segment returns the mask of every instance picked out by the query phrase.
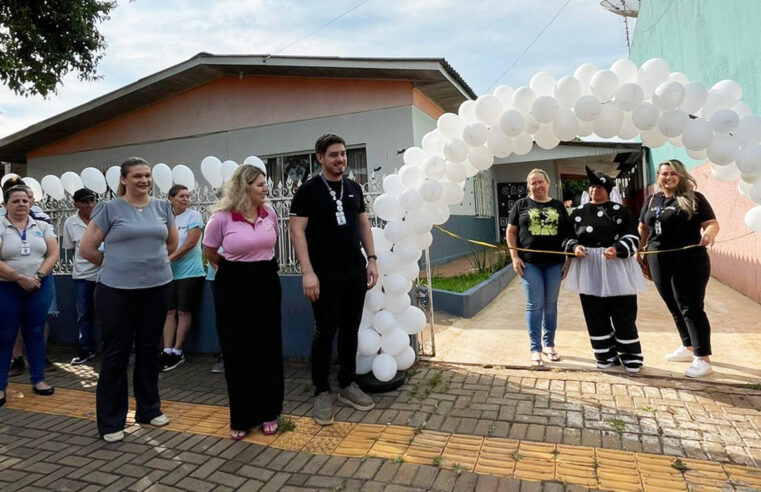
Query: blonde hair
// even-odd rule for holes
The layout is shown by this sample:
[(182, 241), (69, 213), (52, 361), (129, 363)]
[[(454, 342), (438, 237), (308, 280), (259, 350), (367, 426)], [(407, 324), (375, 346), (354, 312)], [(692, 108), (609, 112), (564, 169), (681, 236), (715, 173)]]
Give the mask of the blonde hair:
[[(126, 178), (133, 167), (140, 165), (144, 165), (150, 168), (148, 162), (143, 159), (139, 157), (131, 157), (124, 161), (120, 166), (120, 177)], [(127, 192), (125, 187), (120, 180), (116, 192), (116, 196), (119, 197), (123, 196)]]
[(246, 164), (239, 166), (235, 171), (230, 179), (224, 186), (221, 197), (215, 206), (212, 212), (227, 211), (233, 211), (240, 212), (248, 209), (253, 205), (248, 187), (250, 183), (262, 176), (267, 176), (260, 168)]
[[(674, 196), (680, 209), (686, 212), (690, 219), (696, 210), (697, 205), (695, 197), (695, 189), (697, 185), (695, 180), (688, 172), (682, 162), (676, 159), (670, 160), (661, 162), (658, 166), (657, 173), (659, 173), (662, 166), (667, 165), (671, 167), (679, 177), (679, 184), (674, 192)], [(660, 186), (658, 179), (656, 179), (656, 184), (659, 190), (663, 191)]]
[(531, 175), (535, 174), (539, 174), (543, 176), (544, 180), (547, 182), (548, 186), (552, 183), (548, 174), (545, 170), (539, 168), (535, 168), (530, 171), (527, 175), (526, 181), (527, 185), (527, 194), (530, 198), (532, 194), (530, 190), (530, 181)]

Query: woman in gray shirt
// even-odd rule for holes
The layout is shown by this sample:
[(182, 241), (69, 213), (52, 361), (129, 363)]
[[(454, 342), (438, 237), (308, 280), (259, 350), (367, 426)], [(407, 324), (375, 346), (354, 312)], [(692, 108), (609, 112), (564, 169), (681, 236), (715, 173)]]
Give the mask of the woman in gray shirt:
[[(96, 410), (98, 431), (105, 441), (112, 442), (123, 440), (128, 406), (127, 367), (133, 340), (135, 348), (134, 393), (137, 406), (135, 416), (136, 422), (159, 426), (166, 425), (170, 420), (161, 412), (158, 388), (158, 360), (157, 351), (167, 310), (167, 290), (172, 277), (168, 256), (177, 246), (178, 236), (170, 203), (149, 197), (152, 186), (151, 168), (142, 158), (130, 158), (122, 163), (119, 189), (115, 200), (98, 204), (80, 244), (80, 255), (95, 265), (103, 265), (95, 292), (95, 314), (103, 335), (103, 353), (96, 395)], [(102, 241), (105, 246), (104, 254), (97, 250)]]

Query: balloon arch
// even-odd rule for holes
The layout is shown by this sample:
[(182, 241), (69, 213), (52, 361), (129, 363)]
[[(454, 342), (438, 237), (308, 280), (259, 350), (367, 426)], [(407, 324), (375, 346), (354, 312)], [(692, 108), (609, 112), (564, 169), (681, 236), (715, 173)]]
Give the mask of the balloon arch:
[[(640, 68), (628, 59), (619, 59), (607, 70), (588, 64), (580, 65), (573, 74), (556, 80), (552, 73), (538, 72), (526, 86), (515, 89), (503, 85), (473, 101), (464, 101), (456, 114), (446, 113), (438, 117), (437, 128), (424, 136), (420, 147), (411, 147), (404, 152), (404, 166), (383, 180), (383, 192), (374, 202), (374, 212), (387, 223), (383, 228), (372, 228), (381, 281), (367, 293), (358, 339), (357, 372), (361, 374), (372, 372), (379, 381), (390, 381), (398, 371), (409, 368), (416, 358), (407, 336), (421, 332), (426, 323), (425, 313), (411, 304), (408, 293), (419, 274), (418, 259), (432, 243), (432, 227), (446, 222), (450, 214), (449, 206), (463, 202), (465, 180), (492, 166), (494, 159), (530, 153), (534, 143), (544, 149), (554, 149), (560, 142), (591, 135), (629, 140), (639, 136), (644, 146), (655, 148), (668, 142), (684, 149), (695, 160), (710, 160), (712, 177), (722, 181), (738, 180), (739, 194), (761, 204), (761, 117), (753, 115), (748, 105), (742, 101), (743, 90), (736, 81), (722, 80), (709, 89), (699, 82), (690, 82), (684, 74), (671, 71), (666, 61), (656, 58), (645, 61)], [(39, 183), (33, 178), (23, 178), (40, 198), (44, 192), (58, 201), (85, 185), (100, 194), (117, 187), (120, 170), (113, 166), (105, 174), (94, 168), (87, 168), (79, 175), (70, 171), (59, 177), (48, 175)], [(174, 182), (195, 188), (193, 172), (185, 165), (156, 164), (152, 170), (156, 184), (165, 193)], [(201, 173), (213, 188), (219, 188), (239, 164), (209, 156), (201, 162)], [(761, 233), (761, 206), (749, 209), (744, 220), (749, 229)], [(251, 155), (243, 163), (265, 167), (261, 160)]]

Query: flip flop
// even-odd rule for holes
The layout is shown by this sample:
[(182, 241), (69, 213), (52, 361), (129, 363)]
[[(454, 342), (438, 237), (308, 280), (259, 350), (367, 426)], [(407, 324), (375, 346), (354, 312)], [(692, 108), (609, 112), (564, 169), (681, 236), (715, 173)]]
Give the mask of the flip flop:
[(530, 364), (532, 369), (538, 368), (542, 368), (544, 366), (541, 353), (538, 353), (540, 358), (536, 359), (533, 358), (535, 353), (532, 353), (532, 359), (530, 360)]
[(231, 439), (236, 440), (234, 441), (239, 441), (245, 438), (248, 433), (247, 431), (230, 429), (230, 433)]
[(559, 361), (561, 360), (561, 356), (554, 349), (550, 352), (551, 351), (543, 351), (543, 354), (547, 356), (550, 361), (555, 362)]
[(267, 421), (269, 422), (264, 422), (261, 426), (262, 433), (265, 435), (274, 435), (277, 431), (278, 426), (277, 421)]

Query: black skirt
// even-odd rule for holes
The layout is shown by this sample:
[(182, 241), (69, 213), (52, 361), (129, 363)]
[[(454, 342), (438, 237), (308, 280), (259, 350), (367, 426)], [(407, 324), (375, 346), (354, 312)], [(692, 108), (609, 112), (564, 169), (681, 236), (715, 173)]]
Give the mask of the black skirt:
[(222, 259), (214, 281), (217, 332), (224, 360), (224, 366), (229, 398), (230, 416), (230, 428), (236, 430), (248, 430), (268, 421), (276, 420), (282, 409), (284, 393), (281, 322), (281, 289), (276, 260), (255, 262), (232, 262)]

